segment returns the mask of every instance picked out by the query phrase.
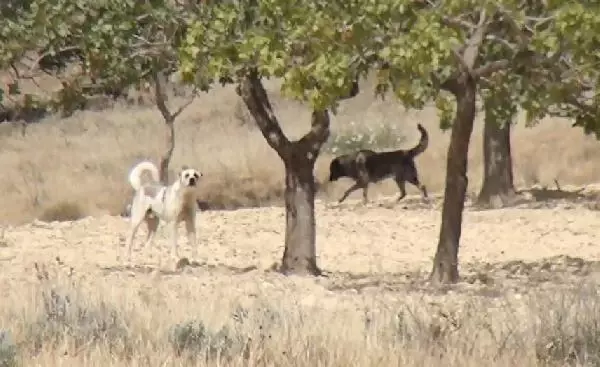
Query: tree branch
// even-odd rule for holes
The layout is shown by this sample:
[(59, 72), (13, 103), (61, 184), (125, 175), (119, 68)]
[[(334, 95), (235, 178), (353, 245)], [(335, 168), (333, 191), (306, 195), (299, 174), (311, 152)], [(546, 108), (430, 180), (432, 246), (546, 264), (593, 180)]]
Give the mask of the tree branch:
[(487, 35), (484, 39), (500, 43), (501, 44), (512, 51), (516, 53), (517, 52), (519, 47), (516, 45), (511, 43), (503, 38), (493, 35)]
[(466, 68), (467, 72), (471, 73), (474, 67), (482, 43), (489, 24), (487, 21), (487, 15), (485, 10), (482, 10), (479, 14), (479, 21), (472, 35), (468, 41), (464, 51), (460, 60)]
[(510, 66), (511, 61), (507, 59), (503, 59), (491, 62), (490, 62), (476, 69), (472, 72), (472, 76), (477, 79), (478, 78), (486, 77), (498, 71), (506, 69)]
[(327, 140), (329, 138), (330, 130), (330, 119), (328, 110), (319, 111), (314, 109), (311, 116), (311, 130), (299, 140), (299, 144), (306, 146), (307, 152), (312, 154), (311, 159), (316, 159), (322, 146)]
[(252, 69), (241, 81), (236, 90), (241, 97), (253, 116), (261, 132), (271, 147), (279, 154), (282, 159), (286, 159), (287, 155), (287, 149), (290, 145), (290, 142), (283, 132), (277, 118), (274, 113), (267, 94), (256, 69)]
[[(510, 12), (500, 6), (497, 6), (497, 10), (502, 14), (505, 20), (509, 23), (511, 28), (519, 43), (518, 47), (521, 48), (525, 47), (529, 41), (529, 37), (525, 33), (521, 27), (515, 20)], [(532, 30), (527, 28), (528, 32), (532, 32)]]
[(155, 93), (156, 104), (166, 123), (171, 124), (175, 121), (175, 116), (171, 114), (169, 109), (166, 104), (167, 97), (164, 90), (164, 86), (162, 80), (162, 73), (158, 72), (155, 72), (151, 75), (154, 81)]
[(449, 92), (456, 95), (457, 94), (459, 89), (458, 80), (458, 73), (455, 73), (454, 75), (444, 80), (440, 80), (434, 73), (431, 77), (434, 84), (435, 85), (436, 85), (441, 89)]
[(442, 16), (442, 23), (447, 26), (458, 30), (468, 30), (466, 31), (472, 30), (476, 28), (476, 26), (469, 22), (459, 18), (454, 18), (446, 16)]
[(197, 94), (197, 86), (194, 86), (191, 97), (182, 105), (174, 112), (172, 116), (174, 120), (193, 102)]

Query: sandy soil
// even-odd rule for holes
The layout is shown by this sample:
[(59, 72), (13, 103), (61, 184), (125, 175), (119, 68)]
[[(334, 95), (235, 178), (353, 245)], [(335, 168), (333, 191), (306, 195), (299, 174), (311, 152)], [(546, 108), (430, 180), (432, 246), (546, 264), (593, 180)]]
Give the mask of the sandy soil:
[[(439, 229), (441, 202), (438, 197), (430, 204), (421, 203), (417, 196), (411, 196), (403, 204), (393, 205), (390, 197), (364, 206), (358, 201), (349, 201), (341, 205), (318, 202), (318, 262), (328, 276), (317, 279), (287, 278), (268, 270), (281, 258), (284, 229), (284, 210), (278, 207), (229, 211), (204, 211), (198, 217), (200, 245), (195, 266), (177, 269), (168, 257), (169, 243), (165, 227), (160, 227), (156, 242), (161, 248), (143, 249), (134, 253), (133, 265), (124, 263), (118, 256), (124, 253), (123, 240), (128, 228), (127, 218), (116, 217), (87, 218), (76, 222), (48, 223), (39, 222), (6, 229), (0, 250), (0, 282), (5, 292), (34, 280), (34, 263), (57, 263), (87, 278), (101, 277), (117, 286), (130, 284), (133, 277), (140, 284), (180, 284), (191, 277), (204, 292), (220, 292), (224, 289), (246, 295), (266, 287), (283, 293), (295, 288), (311, 298), (326, 293), (335, 298), (334, 293), (351, 295), (372, 289), (384, 293), (424, 283), (434, 254)], [(508, 284), (511, 279), (537, 280), (564, 280), (573, 275), (595, 275), (600, 259), (598, 240), (600, 233), (600, 212), (587, 208), (585, 203), (575, 204), (558, 202), (553, 204), (526, 204), (516, 208), (480, 211), (468, 206), (464, 218), (460, 253), (461, 273), (466, 284)], [(180, 254), (191, 258), (193, 252), (186, 244), (181, 227)], [(145, 233), (140, 231), (137, 244), (143, 239)]]

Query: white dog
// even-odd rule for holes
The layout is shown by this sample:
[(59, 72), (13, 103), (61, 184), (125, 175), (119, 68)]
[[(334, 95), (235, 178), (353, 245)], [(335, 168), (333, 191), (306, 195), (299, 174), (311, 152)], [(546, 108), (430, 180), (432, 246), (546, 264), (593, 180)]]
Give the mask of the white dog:
[[(178, 257), (177, 242), (177, 231), (179, 222), (184, 221), (189, 244), (196, 250), (196, 238), (195, 221), (197, 204), (195, 189), (202, 174), (196, 170), (184, 166), (173, 184), (165, 186), (160, 183), (158, 168), (152, 163), (148, 161), (142, 161), (132, 168), (129, 174), (129, 182), (136, 192), (131, 205), (130, 215), (131, 229), (128, 241), (128, 259), (131, 260), (131, 254), (134, 237), (142, 222), (146, 222), (148, 230), (147, 239), (143, 246), (152, 244), (160, 220), (164, 221), (169, 225), (171, 232), (172, 249), (171, 254)], [(143, 172), (149, 172), (153, 182), (142, 184), (141, 180)]]

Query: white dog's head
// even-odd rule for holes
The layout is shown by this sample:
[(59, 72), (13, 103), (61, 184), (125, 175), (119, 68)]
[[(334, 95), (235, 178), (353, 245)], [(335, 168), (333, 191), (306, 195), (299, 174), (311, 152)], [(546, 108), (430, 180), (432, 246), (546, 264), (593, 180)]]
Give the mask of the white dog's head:
[(183, 166), (179, 174), (179, 179), (183, 187), (196, 187), (200, 179), (204, 175), (198, 171), (192, 168), (186, 167), (188, 166)]

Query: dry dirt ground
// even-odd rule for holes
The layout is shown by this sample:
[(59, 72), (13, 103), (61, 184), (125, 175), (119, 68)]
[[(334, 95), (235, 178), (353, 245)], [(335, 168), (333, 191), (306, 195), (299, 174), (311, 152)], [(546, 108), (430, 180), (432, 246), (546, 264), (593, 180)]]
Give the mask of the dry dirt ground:
[[(68, 341), (36, 352), (23, 352), (25, 365), (62, 365), (76, 362), (82, 365), (217, 365), (213, 362), (176, 360), (170, 348), (147, 346), (177, 322), (198, 318), (208, 325), (221, 325), (238, 318), (237, 309), (274, 309), (284, 320), (275, 345), (261, 344), (252, 356), (229, 365), (320, 365), (343, 366), (447, 365), (443, 358), (452, 358), (450, 365), (478, 365), (494, 360), (494, 365), (543, 365), (539, 350), (560, 361), (583, 359), (584, 351), (572, 357), (571, 339), (563, 324), (544, 330), (539, 323), (548, 308), (567, 319), (573, 313), (597, 320), (598, 305), (595, 284), (600, 278), (600, 214), (589, 201), (528, 202), (511, 209), (481, 211), (469, 206), (464, 217), (460, 254), (462, 282), (454, 287), (434, 289), (426, 284), (439, 229), (441, 200), (438, 196), (429, 204), (422, 203), (418, 196), (409, 196), (404, 203), (393, 205), (393, 198), (383, 198), (364, 206), (357, 200), (339, 205), (321, 201), (317, 202), (319, 264), (326, 272), (321, 278), (284, 277), (270, 270), (283, 254), (284, 214), (283, 207), (202, 212), (198, 219), (200, 245), (196, 258), (182, 239), (181, 254), (191, 259), (191, 265), (179, 269), (168, 257), (169, 243), (165, 227), (160, 228), (155, 248), (136, 251), (130, 265), (119, 259), (128, 224), (125, 218), (108, 216), (58, 223), (35, 222), (6, 229), (0, 249), (0, 328), (12, 329), (16, 339), (27, 340), (32, 322), (48, 312), (48, 289), (67, 289), (88, 308), (108, 304), (142, 324), (127, 330), (137, 330), (134, 356), (110, 358), (105, 345), (93, 346)], [(553, 352), (554, 334), (568, 346), (562, 354)], [(266, 311), (261, 311), (250, 332), (262, 331)], [(440, 353), (432, 342), (441, 338), (453, 348)], [(399, 314), (410, 315), (412, 321), (396, 325)], [(575, 311), (572, 305), (583, 305), (587, 313)], [(139, 355), (153, 352), (150, 363)], [(592, 296), (582, 290), (591, 283)], [(283, 353), (277, 357), (266, 357), (271, 353)], [(559, 301), (552, 297), (569, 294)], [(301, 348), (292, 356), (288, 355), (295, 348)], [(481, 335), (488, 328), (493, 332)]]
[[(195, 268), (174, 272), (175, 260), (169, 258), (170, 244), (167, 231), (162, 225), (157, 238), (157, 246), (135, 250), (131, 263), (127, 263), (121, 255), (125, 254), (124, 239), (129, 227), (127, 218), (110, 216), (86, 218), (78, 221), (48, 223), (36, 221), (30, 224), (5, 229), (0, 251), (3, 271), (0, 275), (7, 286), (27, 280), (34, 263), (43, 263), (57, 259), (77, 272), (112, 278), (117, 282), (146, 277), (145, 272), (159, 272), (154, 276), (172, 278), (191, 276), (208, 280), (226, 275), (227, 282), (238, 283), (233, 279), (261, 278), (282, 257), (285, 217), (282, 206), (228, 211), (203, 211), (198, 217), (199, 243), (197, 258), (185, 241), (184, 230), (180, 228), (180, 255), (197, 263)], [(364, 205), (359, 200), (341, 204), (319, 201), (317, 205), (317, 221), (318, 262), (328, 275), (322, 282), (342, 281), (345, 276), (373, 277), (401, 285), (422, 278), (430, 269), (439, 231), (441, 198), (437, 197), (430, 203), (422, 203), (418, 196), (408, 196), (403, 203), (395, 204), (392, 196)], [(559, 256), (580, 257), (586, 260), (600, 260), (600, 212), (587, 208), (585, 204), (556, 201), (548, 203), (524, 203), (514, 208), (495, 210), (480, 210), (468, 207), (464, 216), (460, 255), (462, 273), (467, 275), (475, 270), (510, 262), (534, 262)], [(143, 242), (145, 230), (136, 237), (136, 246)], [(208, 282), (207, 287), (216, 287)]]

